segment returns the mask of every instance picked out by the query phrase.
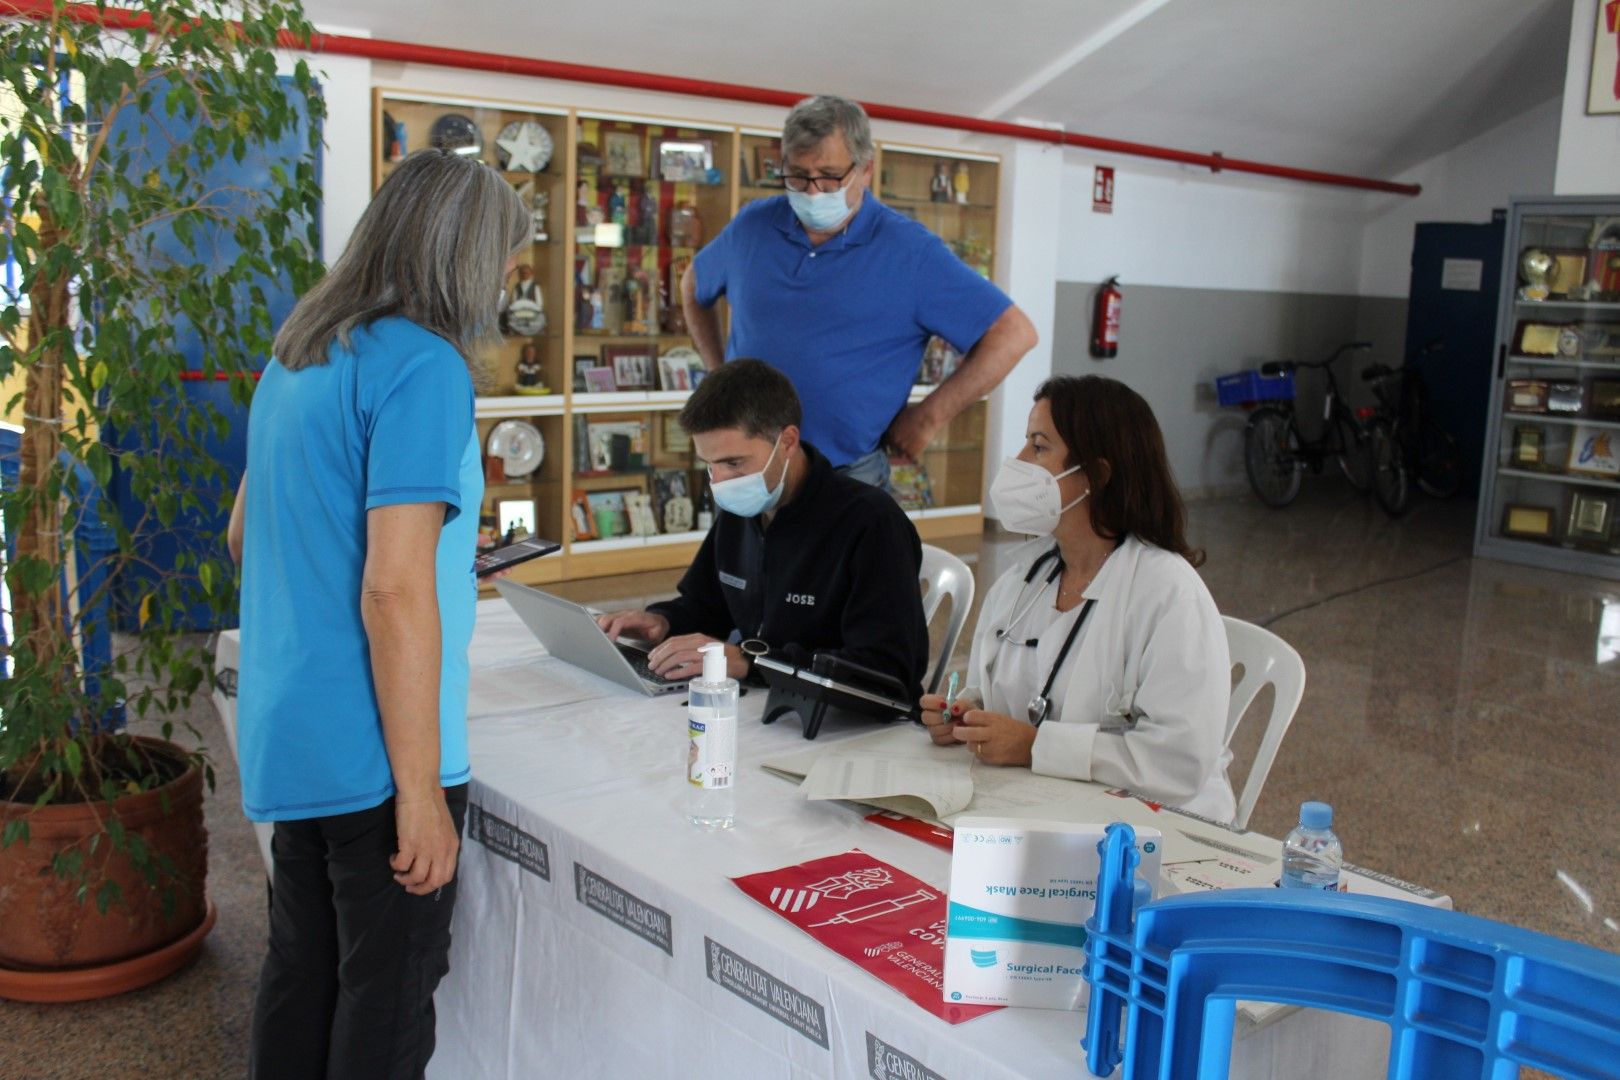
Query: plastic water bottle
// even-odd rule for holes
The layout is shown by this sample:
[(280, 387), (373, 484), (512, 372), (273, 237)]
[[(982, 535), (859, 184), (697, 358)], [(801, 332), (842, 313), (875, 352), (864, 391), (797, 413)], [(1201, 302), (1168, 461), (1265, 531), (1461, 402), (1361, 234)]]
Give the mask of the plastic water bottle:
[(1280, 887), (1291, 888), (1337, 891), (1343, 852), (1341, 842), (1331, 828), (1333, 813), (1330, 805), (1322, 802), (1306, 802), (1301, 805), (1298, 825), (1285, 838), (1283, 846), (1283, 865)]
[(733, 827), (735, 816), (736, 757), (739, 689), (737, 681), (727, 676), (725, 646), (717, 642), (702, 647), (703, 665), (701, 677), (689, 684), (688, 814), (692, 824), (707, 829), (727, 829)]

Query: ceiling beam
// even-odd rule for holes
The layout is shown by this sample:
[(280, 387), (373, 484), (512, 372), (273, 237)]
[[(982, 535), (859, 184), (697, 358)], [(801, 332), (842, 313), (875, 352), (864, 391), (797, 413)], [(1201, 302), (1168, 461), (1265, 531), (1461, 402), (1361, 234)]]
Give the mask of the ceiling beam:
[(1099, 51), (1131, 29), (1169, 4), (1172, 0), (1136, 0), (1111, 20), (1085, 37), (979, 113), (982, 118), (991, 119), (1004, 116), (1066, 74), (1088, 57)]

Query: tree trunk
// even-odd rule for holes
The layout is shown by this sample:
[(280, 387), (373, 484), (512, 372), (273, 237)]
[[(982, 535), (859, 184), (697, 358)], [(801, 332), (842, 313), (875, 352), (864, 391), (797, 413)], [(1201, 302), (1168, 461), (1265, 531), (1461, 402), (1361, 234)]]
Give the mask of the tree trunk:
[[(40, 350), (37, 360), (27, 367), (20, 467), (20, 489), (38, 494), (28, 506), (16, 538), (17, 559), (36, 558), (57, 568), (70, 553), (62, 535), (61, 499), (49, 497), (48, 486), (61, 446), (64, 337), (69, 326), (68, 282), (59, 275), (53, 279), (37, 278), (30, 292), (29, 342)], [(69, 647), (59, 580), (53, 579), (50, 587), (35, 595), (13, 588), (13, 615), (19, 638), (43, 670), (57, 669), (55, 679), (70, 678), (76, 663)], [(48, 254), (63, 237), (43, 197), (34, 201), (39, 219), (40, 252)]]

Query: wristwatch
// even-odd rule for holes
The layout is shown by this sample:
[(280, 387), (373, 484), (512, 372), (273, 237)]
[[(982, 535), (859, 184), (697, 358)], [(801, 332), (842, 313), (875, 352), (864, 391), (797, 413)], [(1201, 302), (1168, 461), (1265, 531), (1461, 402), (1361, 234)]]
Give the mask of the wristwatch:
[(744, 673), (745, 678), (753, 673), (756, 659), (765, 655), (769, 652), (770, 648), (769, 644), (760, 638), (751, 638), (740, 641), (738, 646), (740, 651), (744, 654), (748, 664), (748, 671)]

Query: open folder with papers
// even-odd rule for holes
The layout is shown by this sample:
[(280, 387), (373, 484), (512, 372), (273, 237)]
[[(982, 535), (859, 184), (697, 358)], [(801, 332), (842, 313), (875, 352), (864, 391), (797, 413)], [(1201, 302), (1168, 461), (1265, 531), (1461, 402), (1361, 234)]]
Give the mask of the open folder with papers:
[(1038, 775), (1026, 769), (977, 764), (963, 749), (935, 746), (918, 728), (908, 725), (772, 758), (762, 764), (766, 770), (799, 783), (806, 798), (847, 800), (946, 825), (964, 814), (1038, 818), (1078, 823), (1126, 822), (1159, 829), (1164, 835), (1163, 863), (1216, 859), (1235, 854), (1270, 867), (1280, 866), (1280, 846), (1276, 840), (1235, 830), (1170, 810), (1159, 810), (1134, 798), (1110, 794), (1105, 785)]

